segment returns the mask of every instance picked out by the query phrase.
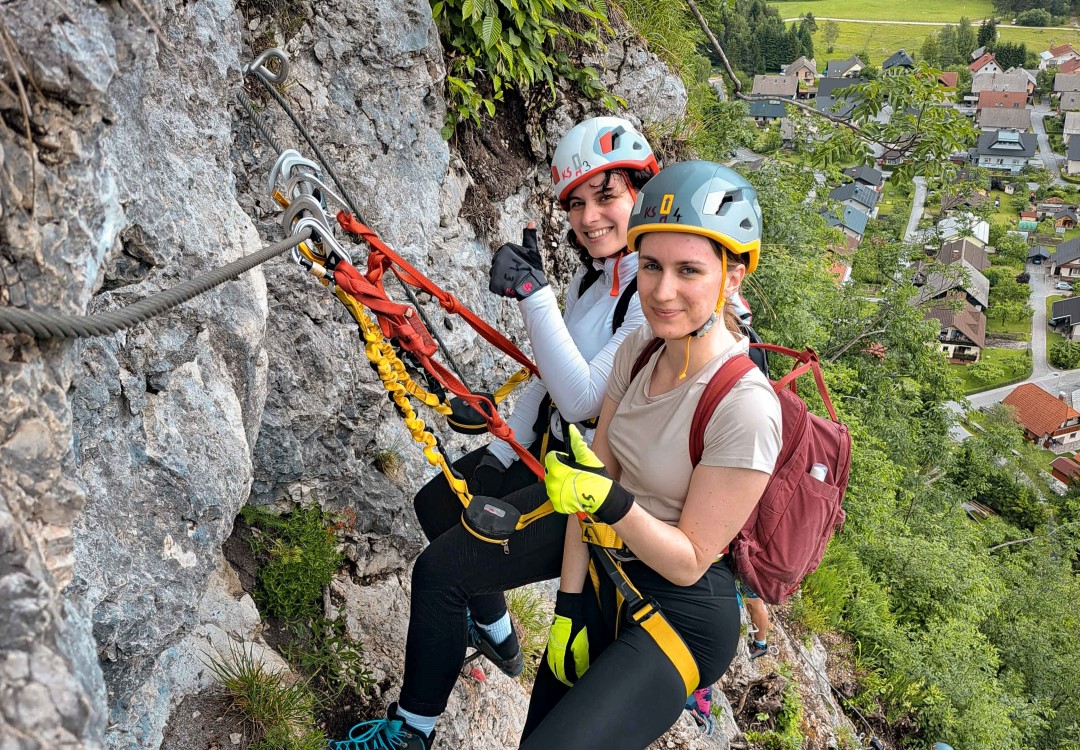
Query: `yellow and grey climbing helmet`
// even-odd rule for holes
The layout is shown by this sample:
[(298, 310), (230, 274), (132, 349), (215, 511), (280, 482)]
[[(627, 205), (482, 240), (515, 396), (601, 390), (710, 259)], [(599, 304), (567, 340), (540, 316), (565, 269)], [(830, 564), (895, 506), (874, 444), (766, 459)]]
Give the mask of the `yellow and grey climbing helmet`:
[(710, 238), (735, 254), (747, 256), (747, 274), (756, 269), (760, 253), (762, 230), (762, 215), (755, 190), (746, 179), (733, 170), (717, 163), (704, 161), (686, 161), (667, 167), (646, 184), (639, 192), (630, 218), (627, 237), (629, 250), (636, 251), (639, 238), (649, 232), (678, 232), (694, 234)]
[(655, 174), (659, 172), (659, 165), (647, 140), (630, 122), (622, 118), (605, 116), (592, 118), (576, 125), (560, 140), (551, 164), (551, 173), (556, 194), (560, 203), (565, 204), (573, 190), (596, 173), (614, 169), (643, 170)]

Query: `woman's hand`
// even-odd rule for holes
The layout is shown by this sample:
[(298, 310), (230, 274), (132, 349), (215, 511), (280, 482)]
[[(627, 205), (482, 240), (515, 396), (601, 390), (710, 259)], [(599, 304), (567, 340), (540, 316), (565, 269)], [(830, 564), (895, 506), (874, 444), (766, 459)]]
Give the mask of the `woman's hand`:
[(495, 294), (515, 299), (525, 299), (548, 284), (543, 268), (542, 258), (537, 245), (537, 236), (535, 222), (529, 222), (523, 233), (522, 245), (506, 243), (496, 251), (489, 274), (489, 290)]
[(590, 594), (584, 593), (571, 594), (560, 590), (557, 595), (553, 622), (549, 631), (546, 660), (549, 668), (557, 680), (570, 687), (584, 675), (590, 664), (588, 633), (584, 618), (583, 605), (583, 598)]
[(591, 514), (602, 522), (611, 525), (622, 519), (634, 504), (634, 497), (613, 479), (604, 468), (604, 464), (588, 446), (572, 423), (568, 428), (571, 453), (549, 452), (545, 460), (545, 483), (548, 496), (557, 512), (568, 514), (584, 511)]

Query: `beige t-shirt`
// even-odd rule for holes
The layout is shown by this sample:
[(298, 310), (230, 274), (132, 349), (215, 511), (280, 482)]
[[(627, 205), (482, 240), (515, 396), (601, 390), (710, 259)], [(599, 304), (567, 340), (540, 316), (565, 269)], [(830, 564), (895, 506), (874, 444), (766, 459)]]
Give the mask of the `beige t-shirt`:
[[(608, 429), (608, 444), (622, 468), (620, 482), (651, 515), (672, 525), (677, 524), (687, 495), (693, 470), (689, 449), (689, 434), (694, 411), (705, 388), (712, 377), (728, 359), (749, 350), (749, 341), (741, 336), (731, 348), (671, 391), (655, 396), (647, 396), (647, 387), (661, 351), (653, 355), (631, 383), (631, 371), (639, 353), (654, 336), (647, 322), (629, 336), (618, 349), (606, 394), (619, 403)], [(766, 377), (756, 367), (737, 382), (717, 406), (706, 428), (701, 464), (720, 467), (747, 468), (771, 474), (781, 447), (781, 415), (779, 401)]]

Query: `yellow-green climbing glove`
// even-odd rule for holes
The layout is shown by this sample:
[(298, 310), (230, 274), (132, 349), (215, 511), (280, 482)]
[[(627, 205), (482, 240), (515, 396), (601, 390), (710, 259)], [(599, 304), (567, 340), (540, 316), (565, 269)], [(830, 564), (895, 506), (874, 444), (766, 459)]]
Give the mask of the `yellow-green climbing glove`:
[(583, 616), (582, 601), (583, 593), (575, 594), (559, 591), (556, 599), (555, 616), (549, 632), (547, 651), (547, 665), (558, 681), (570, 687), (582, 677), (590, 665), (588, 635)]
[(569, 446), (572, 453), (548, 452), (545, 461), (545, 483), (548, 496), (557, 512), (568, 514), (584, 511), (593, 515), (602, 522), (611, 525), (622, 519), (630, 509), (634, 501), (633, 495), (622, 487), (607, 474), (600, 459), (592, 452), (574, 425), (569, 425)]

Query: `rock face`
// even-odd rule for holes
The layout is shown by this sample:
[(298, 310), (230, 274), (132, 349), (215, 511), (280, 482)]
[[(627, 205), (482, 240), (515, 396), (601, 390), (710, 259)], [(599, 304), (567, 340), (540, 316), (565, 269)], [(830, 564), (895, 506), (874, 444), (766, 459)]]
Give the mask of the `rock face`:
[[(38, 343), (24, 336), (0, 335), (0, 697), (0, 748), (157, 748), (179, 702), (210, 685), (205, 660), (255, 638), (259, 619), (225, 564), (220, 550), (241, 505), (315, 502), (356, 512), (358, 539), (349, 549), (358, 576), (376, 576), (395, 593), (421, 543), (407, 499), (428, 474), (366, 361), (352, 321), (318, 283), (281, 258), (128, 332), (72, 343)], [(15, 78), (5, 63), (0, 97), (0, 304), (47, 312), (90, 313), (120, 308), (280, 239), (279, 210), (265, 193), (265, 179), (276, 155), (259, 140), (235, 103), (253, 39), (266, 39), (281, 19), (259, 17), (227, 0), (164, 0), (102, 4), (81, 0), (17, 1), (4, 4), (3, 23), (23, 69), (34, 146), (25, 140)], [(293, 72), (285, 94), (346, 181), (363, 217), (387, 242), (477, 312), (506, 330), (521, 330), (515, 309), (485, 292), (490, 241), (509, 239), (551, 203), (545, 163), (558, 136), (593, 107), (564, 91), (557, 108), (517, 120), (503, 116), (516, 132), (485, 133), (471, 153), (459, 155), (439, 136), (445, 110), (443, 55), (426, 1), (329, 0), (301, 8), (308, 16), (287, 45)], [(606, 81), (640, 116), (656, 121), (678, 117), (686, 103), (680, 82), (628, 37), (610, 45)], [(420, 300), (470, 384), (488, 386), (514, 368), (430, 300)], [(514, 179), (497, 184), (477, 165), (498, 146), (516, 151)], [(495, 711), (517, 687), (494, 685), (494, 696), (461, 697), (462, 710)], [(376, 469), (378, 453), (390, 450), (407, 459), (407, 478), (394, 480)], [(288, 147), (302, 141), (275, 109), (268, 105), (272, 131)], [(514, 745), (516, 714), (488, 727), (504, 746)], [(466, 443), (445, 437), (455, 455)]]

